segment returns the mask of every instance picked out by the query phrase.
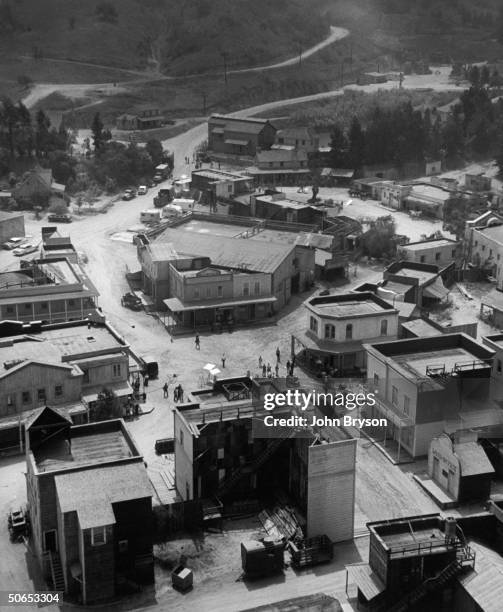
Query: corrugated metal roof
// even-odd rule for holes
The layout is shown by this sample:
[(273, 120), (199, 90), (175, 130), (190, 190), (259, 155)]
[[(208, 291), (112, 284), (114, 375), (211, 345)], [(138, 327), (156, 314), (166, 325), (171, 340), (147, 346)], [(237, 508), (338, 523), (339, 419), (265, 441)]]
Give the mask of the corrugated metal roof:
[(450, 291), (445, 287), (441, 278), (437, 277), (434, 282), (427, 286), (423, 290), (423, 296), (435, 299), (442, 300), (446, 298)]
[(294, 249), (293, 245), (278, 244), (267, 242), (208, 235), (202, 235), (193, 233), (188, 234), (172, 228), (168, 228), (160, 235), (152, 245), (169, 243), (174, 250), (180, 255), (209, 257), (213, 266), (217, 266), (234, 269), (242, 269), (259, 272), (274, 273), (278, 267)]

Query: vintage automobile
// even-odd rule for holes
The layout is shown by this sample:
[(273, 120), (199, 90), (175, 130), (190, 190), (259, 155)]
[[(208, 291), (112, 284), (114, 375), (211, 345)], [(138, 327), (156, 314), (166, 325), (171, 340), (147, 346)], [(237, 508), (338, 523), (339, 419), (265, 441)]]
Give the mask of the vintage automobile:
[(126, 189), (123, 194), (122, 199), (122, 200), (127, 201), (134, 199), (136, 195), (136, 192), (132, 189)]
[(121, 305), (128, 308), (132, 310), (138, 311), (142, 309), (142, 303), (139, 297), (132, 293), (128, 292), (122, 296), (121, 301)]
[(11, 542), (18, 542), (22, 541), (25, 536), (29, 535), (29, 525), (27, 517), (24, 511), (20, 508), (19, 510), (15, 511), (10, 511), (8, 517), (8, 528)]

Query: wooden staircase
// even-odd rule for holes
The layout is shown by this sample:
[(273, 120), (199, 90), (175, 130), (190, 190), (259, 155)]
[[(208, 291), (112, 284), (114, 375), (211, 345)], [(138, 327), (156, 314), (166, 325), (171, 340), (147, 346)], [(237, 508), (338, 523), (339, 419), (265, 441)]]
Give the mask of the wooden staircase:
[(281, 436), (272, 440), (267, 446), (262, 453), (255, 458), (250, 463), (237, 467), (228, 478), (224, 478), (220, 483), (216, 494), (218, 498), (224, 497), (239, 481), (247, 473), (253, 473), (273, 455), (284, 441), (292, 438), (297, 432), (297, 430), (293, 428), (283, 428)]
[(63, 570), (58, 552), (50, 551), (48, 554), (48, 559), (50, 567), (51, 573), (51, 577), (54, 591), (65, 592), (65, 583)]
[(458, 575), (470, 568), (474, 566), (475, 555), (471, 549), (466, 545), (461, 547), (457, 550), (456, 559), (449, 564), (437, 575), (427, 579), (392, 605), (389, 601), (382, 601), (376, 608), (372, 608), (372, 612), (405, 612), (417, 604), (429, 593), (431, 593), (440, 588)]

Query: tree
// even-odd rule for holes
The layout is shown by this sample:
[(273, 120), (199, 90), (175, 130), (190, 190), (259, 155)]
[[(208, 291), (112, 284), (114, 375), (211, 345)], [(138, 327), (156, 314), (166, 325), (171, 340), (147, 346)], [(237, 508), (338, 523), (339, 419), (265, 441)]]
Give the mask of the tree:
[(145, 149), (150, 156), (154, 165), (155, 166), (159, 165), (162, 161), (163, 157), (163, 149), (162, 145), (160, 141), (156, 139), (151, 139), (145, 144)]
[(373, 257), (380, 258), (384, 257), (389, 258), (394, 257), (396, 250), (395, 231), (396, 227), (394, 219), (391, 215), (380, 217), (371, 223), (371, 227), (363, 236), (363, 250), (364, 254)]
[(104, 142), (103, 131), (104, 126), (101, 120), (99, 112), (94, 115), (93, 122), (92, 121), (91, 129), (93, 136), (93, 142), (95, 151), (99, 151), (102, 147)]
[(356, 116), (353, 117), (349, 131), (348, 139), (349, 143), (347, 162), (351, 168), (358, 169), (363, 165), (365, 156), (365, 135), (359, 120)]
[(46, 155), (48, 151), (50, 138), (50, 134), (49, 130), (51, 125), (49, 118), (45, 114), (42, 109), (37, 112), (35, 122), (36, 122), (35, 131), (35, 149), (37, 156)]
[(337, 125), (332, 128), (330, 147), (330, 160), (333, 168), (341, 167), (345, 167), (347, 156), (347, 146), (348, 148), (347, 140), (341, 128)]

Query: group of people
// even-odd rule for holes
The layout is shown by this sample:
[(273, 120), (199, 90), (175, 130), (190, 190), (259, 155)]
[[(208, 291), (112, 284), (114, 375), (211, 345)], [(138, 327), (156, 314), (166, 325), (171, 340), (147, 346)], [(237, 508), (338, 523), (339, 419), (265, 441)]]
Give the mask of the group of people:
[[(275, 377), (279, 377), (280, 373), (281, 356), (281, 352), (279, 347), (277, 347), (275, 352), (276, 356), (276, 362), (273, 368), (270, 362), (266, 362), (260, 354), (258, 360), (258, 364), (259, 370), (264, 378), (273, 378), (273, 369)], [(286, 376), (294, 376), (295, 360), (295, 356), (293, 356), (292, 361), (288, 360), (286, 363)]]

